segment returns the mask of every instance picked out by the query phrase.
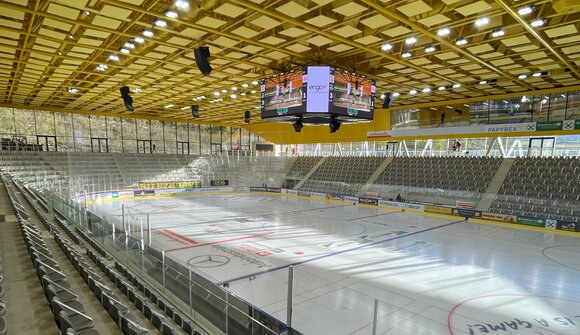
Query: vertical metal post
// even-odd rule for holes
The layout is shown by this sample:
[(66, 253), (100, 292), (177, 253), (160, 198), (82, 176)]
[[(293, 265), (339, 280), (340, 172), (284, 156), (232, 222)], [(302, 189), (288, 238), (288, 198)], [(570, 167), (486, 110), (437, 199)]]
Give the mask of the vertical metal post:
[[(189, 281), (188, 285), (189, 291), (189, 302), (190, 314), (194, 313), (193, 312), (193, 296), (192, 287), (193, 283), (192, 278), (192, 272), (191, 268), (188, 268), (189, 274)], [(195, 322), (195, 318), (194, 316), (194, 320)]]
[(162, 253), (162, 285), (165, 293), (165, 250), (163, 250)]
[(229, 301), (228, 303), (229, 292), (227, 291), (224, 292), (226, 293), (225, 300), (225, 312), (224, 310), (225, 318), (225, 334), (228, 335), (229, 333), (229, 317), (228, 319)]
[(143, 221), (141, 216), (140, 221), (140, 226), (141, 246), (141, 250), (144, 251), (144, 236)]
[(373, 324), (373, 328), (372, 335), (376, 335), (377, 333), (378, 312), (378, 299), (375, 299), (374, 304)]
[(150, 215), (151, 214), (147, 213), (147, 222), (148, 238), (148, 242), (150, 247), (152, 243), (151, 235), (152, 233), (151, 230), (150, 219)]
[(290, 266), (288, 269), (288, 284), (287, 305), (287, 321), (286, 321), (288, 328), (291, 328), (292, 324), (292, 316), (293, 312), (292, 308), (293, 304), (292, 298), (293, 299), (294, 274), (294, 266)]

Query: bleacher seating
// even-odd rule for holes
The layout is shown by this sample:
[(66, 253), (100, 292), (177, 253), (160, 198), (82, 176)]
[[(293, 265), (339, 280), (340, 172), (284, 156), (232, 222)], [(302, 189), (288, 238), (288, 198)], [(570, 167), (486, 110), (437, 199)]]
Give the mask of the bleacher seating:
[(491, 207), (491, 211), (504, 214), (517, 215), (524, 215), (542, 218), (563, 220), (579, 222), (580, 218), (580, 170), (580, 159), (564, 157), (549, 158), (545, 157), (535, 158), (517, 158), (500, 189)]
[(329, 157), (310, 177), (299, 189), (307, 191), (326, 193), (325, 192), (349, 195), (355, 195), (362, 187), (373, 173), (380, 165), (385, 157)]

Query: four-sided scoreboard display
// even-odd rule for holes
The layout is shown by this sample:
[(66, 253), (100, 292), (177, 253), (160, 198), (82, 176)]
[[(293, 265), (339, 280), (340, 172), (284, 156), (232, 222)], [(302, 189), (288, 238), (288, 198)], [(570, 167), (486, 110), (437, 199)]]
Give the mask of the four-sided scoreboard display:
[(344, 121), (351, 122), (372, 120), (374, 115), (375, 89), (375, 81), (362, 75), (328, 66), (309, 66), (263, 79), (261, 83), (261, 115), (263, 119), (284, 121), (291, 120), (298, 116), (310, 117), (323, 119), (335, 115)]

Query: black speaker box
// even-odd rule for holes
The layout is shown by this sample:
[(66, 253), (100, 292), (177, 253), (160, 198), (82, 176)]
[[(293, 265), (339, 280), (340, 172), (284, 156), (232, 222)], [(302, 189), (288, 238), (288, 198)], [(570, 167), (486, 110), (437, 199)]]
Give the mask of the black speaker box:
[(385, 96), (385, 98), (383, 102), (382, 108), (385, 109), (390, 107), (392, 102), (392, 94), (390, 93), (386, 93)]
[(251, 114), (250, 111), (245, 111), (244, 115), (244, 119), (245, 123), (250, 123), (251, 118)]
[(194, 49), (194, 54), (197, 66), (203, 75), (206, 76), (210, 74), (212, 70), (212, 68), (209, 63), (210, 54), (209, 47), (200, 47)]
[(126, 106), (127, 111), (134, 111), (133, 102), (133, 100), (131, 96), (130, 95), (130, 90), (128, 86), (124, 86), (120, 88), (120, 90), (121, 96), (124, 102), (125, 108)]
[(199, 106), (197, 105), (191, 105), (192, 116), (195, 118), (199, 118)]

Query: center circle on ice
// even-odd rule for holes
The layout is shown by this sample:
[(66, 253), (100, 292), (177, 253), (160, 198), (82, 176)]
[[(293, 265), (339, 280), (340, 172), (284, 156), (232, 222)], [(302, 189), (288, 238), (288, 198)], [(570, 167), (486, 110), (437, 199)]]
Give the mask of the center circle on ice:
[(489, 294), (491, 295), (478, 296), (467, 299), (454, 306), (448, 316), (448, 327), (450, 335), (467, 334), (473, 335), (484, 334), (541, 334), (545, 333), (567, 335), (580, 334), (580, 301), (570, 299), (522, 294)]
[(542, 250), (542, 254), (549, 260), (561, 266), (578, 271), (580, 271), (580, 258), (576, 256), (580, 254), (580, 245), (562, 245), (556, 246), (548, 247)]
[(223, 266), (230, 262), (230, 258), (226, 256), (220, 255), (213, 255), (202, 255), (190, 258), (187, 263), (191, 266), (197, 268), (211, 268)]
[[(332, 234), (350, 237), (356, 237), (366, 232), (367, 228), (364, 224), (340, 219), (328, 220), (328, 218), (310, 217), (302, 217), (298, 218), (286, 218), (287, 222), (292, 224), (292, 229), (301, 229), (310, 230), (314, 232), (318, 232), (321, 234)], [(263, 229), (272, 230), (283, 229), (285, 228), (274, 223), (268, 222), (263, 224)]]

